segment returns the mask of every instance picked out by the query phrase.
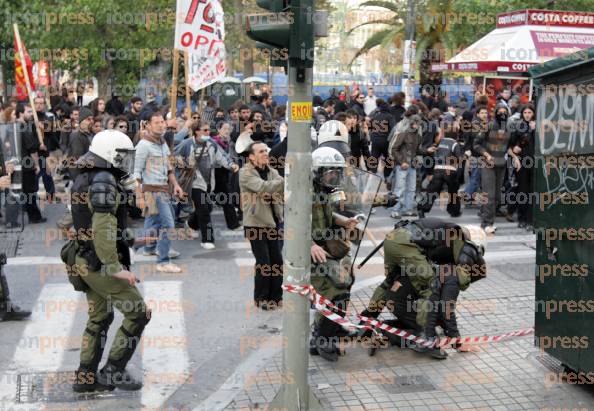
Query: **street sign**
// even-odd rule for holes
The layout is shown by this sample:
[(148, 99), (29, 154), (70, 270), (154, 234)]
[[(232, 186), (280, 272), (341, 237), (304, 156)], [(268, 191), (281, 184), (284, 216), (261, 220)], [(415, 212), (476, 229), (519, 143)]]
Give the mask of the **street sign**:
[(297, 122), (309, 122), (312, 120), (313, 112), (312, 102), (291, 102), (290, 108), (291, 116), (291, 120)]

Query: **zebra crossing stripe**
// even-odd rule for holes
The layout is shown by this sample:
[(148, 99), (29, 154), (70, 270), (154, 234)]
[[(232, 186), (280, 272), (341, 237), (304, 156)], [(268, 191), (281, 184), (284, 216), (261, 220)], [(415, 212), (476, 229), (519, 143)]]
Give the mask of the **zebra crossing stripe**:
[(45, 284), (32, 310), (32, 316), (27, 322), (24, 330), (15, 350), (11, 363), (4, 367), (0, 381), (0, 402), (4, 401), (13, 402), (15, 398), (17, 379), (17, 374), (43, 371), (58, 371), (62, 364), (66, 350), (81, 347), (82, 337), (77, 334), (73, 337), (71, 330), (77, 312), (87, 312), (87, 304), (81, 293), (74, 291), (69, 282), (59, 284)]
[(187, 310), (191, 310), (193, 305), (183, 300), (182, 281), (151, 281), (143, 284), (143, 294), (146, 302), (152, 311), (151, 321), (147, 324), (139, 348), (144, 370), (144, 384), (141, 394), (141, 402), (143, 406), (157, 409), (182, 385), (188, 381), (191, 377), (189, 366), (188, 343), (184, 314)]

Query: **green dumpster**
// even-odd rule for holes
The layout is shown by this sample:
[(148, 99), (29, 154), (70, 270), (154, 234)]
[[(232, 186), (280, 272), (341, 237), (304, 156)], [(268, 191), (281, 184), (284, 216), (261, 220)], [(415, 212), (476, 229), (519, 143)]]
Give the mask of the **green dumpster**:
[(535, 186), (536, 202), (534, 206), (535, 226), (537, 234), (536, 255), (536, 275), (535, 338), (537, 346), (560, 361), (571, 370), (585, 373), (594, 371), (594, 205), (594, 89), (594, 47), (532, 68), (528, 71), (534, 80), (537, 112), (537, 135), (535, 165)]

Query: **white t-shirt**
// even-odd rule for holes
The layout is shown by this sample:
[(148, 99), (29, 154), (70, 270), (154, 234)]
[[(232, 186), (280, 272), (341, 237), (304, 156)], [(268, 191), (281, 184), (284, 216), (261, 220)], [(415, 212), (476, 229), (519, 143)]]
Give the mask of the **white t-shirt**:
[(365, 97), (364, 106), (364, 110), (367, 116), (371, 113), (371, 112), (377, 108), (376, 102), (376, 98), (375, 96), (369, 97), (371, 96), (367, 96)]

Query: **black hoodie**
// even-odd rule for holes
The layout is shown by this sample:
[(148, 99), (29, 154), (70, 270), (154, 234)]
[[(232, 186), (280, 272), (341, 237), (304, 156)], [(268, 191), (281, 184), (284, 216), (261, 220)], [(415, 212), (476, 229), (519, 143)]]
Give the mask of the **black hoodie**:
[(391, 131), (396, 124), (393, 116), (390, 111), (390, 106), (386, 103), (381, 104), (383, 105), (378, 106), (371, 118), (371, 125), (369, 129), (371, 142), (376, 144), (387, 143)]

